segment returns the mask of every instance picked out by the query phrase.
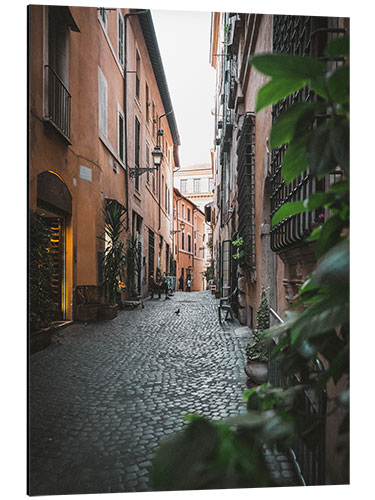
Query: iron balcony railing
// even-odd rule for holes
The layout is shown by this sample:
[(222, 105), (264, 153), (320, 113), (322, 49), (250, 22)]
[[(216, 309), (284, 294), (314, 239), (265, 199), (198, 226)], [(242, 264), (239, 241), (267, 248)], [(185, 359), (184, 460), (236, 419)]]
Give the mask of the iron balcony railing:
[[(302, 485), (308, 486), (325, 484), (325, 474), (326, 466), (325, 462), (326, 444), (325, 436), (326, 432), (325, 425), (327, 402), (327, 394), (325, 389), (317, 393), (310, 389), (304, 390), (305, 402), (306, 413), (318, 416), (323, 424), (323, 428), (319, 440), (314, 448), (308, 447), (305, 442), (298, 438), (290, 450), (290, 456), (293, 462)], [(300, 378), (298, 374), (286, 377), (282, 375), (280, 363), (277, 356), (272, 355), (273, 348), (276, 344), (275, 339), (269, 349), (269, 369), (268, 382), (276, 387), (288, 387), (301, 382)], [(285, 321), (270, 307), (270, 326), (280, 323)], [(312, 365), (311, 370), (311, 375), (322, 373), (324, 369), (321, 361), (317, 359)]]
[(71, 102), (71, 96), (63, 82), (55, 71), (51, 66), (47, 65), (45, 66), (47, 87), (47, 112), (45, 118), (49, 120), (63, 135), (66, 139), (70, 140), (70, 124)]

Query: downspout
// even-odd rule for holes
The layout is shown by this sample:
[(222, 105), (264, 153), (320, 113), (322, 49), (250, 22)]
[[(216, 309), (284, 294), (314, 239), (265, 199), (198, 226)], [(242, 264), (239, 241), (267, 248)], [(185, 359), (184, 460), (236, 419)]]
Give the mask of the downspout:
[(127, 49), (128, 45), (127, 40), (127, 19), (131, 16), (135, 16), (148, 13), (150, 10), (139, 10), (141, 11), (131, 12), (125, 14), (124, 19), (124, 41), (125, 45), (124, 52), (124, 66), (123, 89), (124, 111), (124, 147), (125, 161), (124, 161), (126, 169), (125, 174), (125, 186), (126, 214), (126, 231), (130, 230), (129, 229), (129, 169), (128, 160), (127, 137), (127, 114), (128, 110), (127, 105)]

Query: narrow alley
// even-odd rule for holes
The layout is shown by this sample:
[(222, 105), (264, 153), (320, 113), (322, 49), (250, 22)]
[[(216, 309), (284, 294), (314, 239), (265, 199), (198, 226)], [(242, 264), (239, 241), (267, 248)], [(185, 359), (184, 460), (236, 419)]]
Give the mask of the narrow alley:
[(76, 323), (62, 331), (50, 347), (30, 356), (30, 474), (32, 495), (55, 494), (68, 494), (151, 490), (150, 473), (152, 456), (160, 440), (169, 434), (183, 427), (185, 414), (194, 412), (216, 419), (246, 411), (241, 397), (246, 388), (246, 377), (244, 372), (245, 354), (243, 347), (249, 339), (238, 323), (220, 326), (217, 315), (217, 300), (208, 292), (177, 292), (170, 300), (158, 299), (146, 300), (144, 309), (120, 312), (116, 319), (88, 324)]

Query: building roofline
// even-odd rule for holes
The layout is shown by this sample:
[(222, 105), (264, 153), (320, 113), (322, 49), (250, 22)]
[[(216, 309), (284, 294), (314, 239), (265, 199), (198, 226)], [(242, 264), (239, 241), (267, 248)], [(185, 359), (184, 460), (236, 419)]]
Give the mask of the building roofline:
[(205, 216), (204, 212), (190, 199), (184, 196), (178, 189), (174, 187), (173, 190), (175, 195), (180, 198), (183, 199), (192, 205), (193, 205), (194, 209), (195, 209), (200, 212), (203, 216)]
[(157, 39), (151, 13), (150, 9), (146, 14), (138, 17), (152, 66), (163, 104), (165, 113), (170, 113), (166, 116), (170, 128), (173, 141), (174, 144), (178, 146), (181, 144), (175, 116), (171, 100), (165, 73)]

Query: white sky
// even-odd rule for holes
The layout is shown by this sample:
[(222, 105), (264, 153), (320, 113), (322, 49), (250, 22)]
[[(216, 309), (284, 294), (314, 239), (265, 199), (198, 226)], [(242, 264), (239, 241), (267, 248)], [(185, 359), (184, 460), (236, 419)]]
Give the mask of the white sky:
[(152, 15), (172, 103), (180, 136), (181, 144), (179, 151), (180, 163), (182, 167), (200, 163), (210, 163), (210, 150), (213, 146), (214, 134), (214, 121), (211, 111), (214, 107), (215, 79), (215, 73), (209, 62), (210, 34), (210, 12), (188, 12), (168, 10), (152, 10)]

